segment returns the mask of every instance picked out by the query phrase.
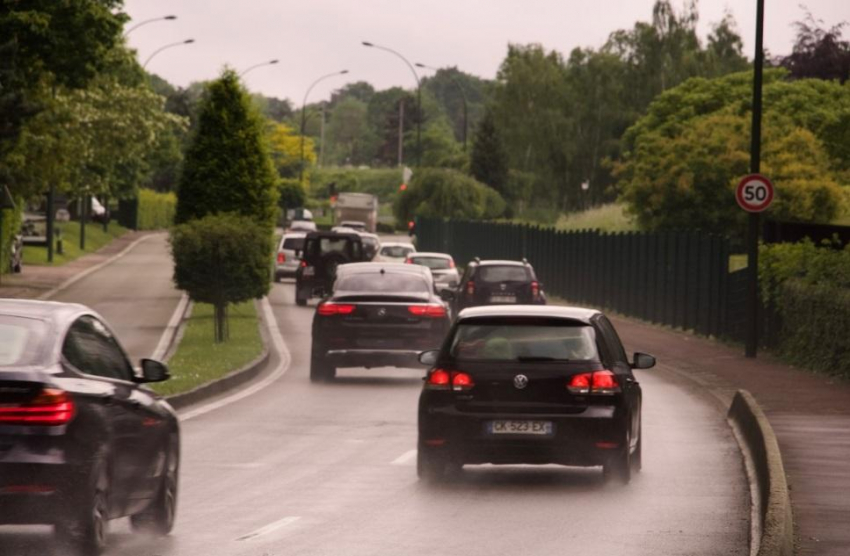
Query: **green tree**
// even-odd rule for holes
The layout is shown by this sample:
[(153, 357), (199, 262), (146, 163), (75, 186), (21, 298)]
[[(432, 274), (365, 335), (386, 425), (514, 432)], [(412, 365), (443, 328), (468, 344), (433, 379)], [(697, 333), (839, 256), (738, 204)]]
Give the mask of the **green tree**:
[(251, 217), (232, 214), (210, 215), (184, 223), (173, 228), (170, 238), (172, 252), (175, 263), (174, 281), (178, 289), (185, 291), (193, 301), (212, 304), (215, 309), (215, 339), (217, 344), (227, 340), (227, 308), (229, 304), (263, 298), (269, 291), (271, 237), (265, 224)]
[(183, 223), (212, 214), (232, 212), (251, 218), (265, 226), (268, 233), (271, 234), (277, 211), (277, 178), (264, 133), (264, 123), (232, 70), (226, 70), (219, 79), (210, 83), (200, 107), (197, 128), (186, 153), (178, 190), (178, 203), (175, 219), (177, 223)]
[(396, 199), (394, 210), (397, 221), (406, 222), (417, 216), (462, 219), (483, 219), (500, 217), (505, 211), (505, 202), (496, 191), (460, 172), (448, 169), (420, 169), (414, 175), (406, 191)]
[[(278, 175), (282, 178), (297, 178), (299, 174), (301, 158), (301, 138), (291, 126), (278, 123), (270, 123), (266, 129), (271, 156)], [(304, 155), (305, 167), (314, 164), (317, 158), (314, 148), (313, 138), (305, 137), (304, 144)]]
[(470, 165), (470, 173), (477, 180), (489, 186), (501, 194), (505, 199), (514, 200), (507, 190), (509, 169), (508, 162), (508, 156), (500, 133), (491, 110), (487, 110), (476, 131), (471, 154)]
[(367, 123), (367, 105), (363, 102), (352, 97), (346, 97), (338, 102), (332, 111), (326, 133), (327, 141), (326, 152), (330, 155), (328, 159), (340, 165), (345, 164), (359, 165), (371, 162), (374, 149), (374, 137)]
[(791, 54), (779, 60), (780, 64), (789, 70), (792, 77), (796, 79), (813, 78), (838, 81), (844, 84), (850, 77), (850, 42), (843, 40), (842, 35), (846, 22), (835, 25), (828, 29), (824, 29), (821, 22), (815, 20), (811, 13), (807, 13), (805, 19), (796, 23), (797, 35), (793, 49)]

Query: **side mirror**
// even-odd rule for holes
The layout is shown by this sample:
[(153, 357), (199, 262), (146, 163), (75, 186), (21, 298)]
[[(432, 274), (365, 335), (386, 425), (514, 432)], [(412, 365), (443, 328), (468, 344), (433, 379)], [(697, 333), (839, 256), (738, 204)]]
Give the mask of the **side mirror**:
[(418, 357), (419, 362), (423, 365), (428, 366), (432, 366), (436, 365), (439, 354), (439, 350), (431, 350), (429, 351), (425, 351), (420, 353)]
[(631, 366), (635, 369), (648, 369), (654, 367), (656, 364), (656, 360), (654, 356), (644, 353), (636, 352), (634, 355), (634, 361)]
[(137, 382), (146, 383), (162, 382), (170, 379), (170, 374), (168, 368), (165, 364), (153, 359), (141, 359), (142, 378)]
[(439, 295), (442, 300), (447, 302), (452, 301), (455, 299), (455, 292), (451, 290), (445, 289), (443, 289), (439, 291)]

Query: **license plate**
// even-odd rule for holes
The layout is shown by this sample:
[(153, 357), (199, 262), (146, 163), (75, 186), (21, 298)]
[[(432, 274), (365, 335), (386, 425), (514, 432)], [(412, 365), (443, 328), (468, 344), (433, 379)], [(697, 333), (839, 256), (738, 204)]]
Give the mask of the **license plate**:
[(303, 272), (303, 276), (314, 276), (316, 270), (312, 267), (306, 267)]
[(544, 436), (553, 434), (553, 423), (548, 421), (512, 420), (495, 420), (487, 423), (487, 433), (494, 435), (539, 435)]
[(490, 298), (491, 303), (516, 303), (516, 296), (507, 296), (495, 295)]

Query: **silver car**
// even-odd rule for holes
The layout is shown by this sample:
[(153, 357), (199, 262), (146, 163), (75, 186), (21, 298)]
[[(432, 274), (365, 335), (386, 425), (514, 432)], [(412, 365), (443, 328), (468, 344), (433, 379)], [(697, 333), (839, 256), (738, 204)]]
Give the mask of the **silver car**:
[(275, 273), (275, 281), (278, 282), (285, 277), (294, 277), (299, 266), (300, 262), (300, 256), (304, 246), (305, 232), (287, 232), (283, 236), (277, 250)]
[(406, 263), (420, 265), (428, 267), (431, 271), (437, 291), (444, 290), (454, 290), (459, 283), (459, 274), (454, 261), (451, 255), (442, 253), (428, 252), (413, 252), (407, 255)]

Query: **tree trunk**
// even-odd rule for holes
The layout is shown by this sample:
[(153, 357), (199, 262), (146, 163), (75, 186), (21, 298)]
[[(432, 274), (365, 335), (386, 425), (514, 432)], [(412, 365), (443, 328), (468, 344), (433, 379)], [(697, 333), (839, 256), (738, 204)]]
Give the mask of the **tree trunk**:
[(227, 312), (227, 303), (218, 303), (214, 305), (214, 319), (215, 341), (217, 344), (226, 342), (229, 338), (229, 330)]

